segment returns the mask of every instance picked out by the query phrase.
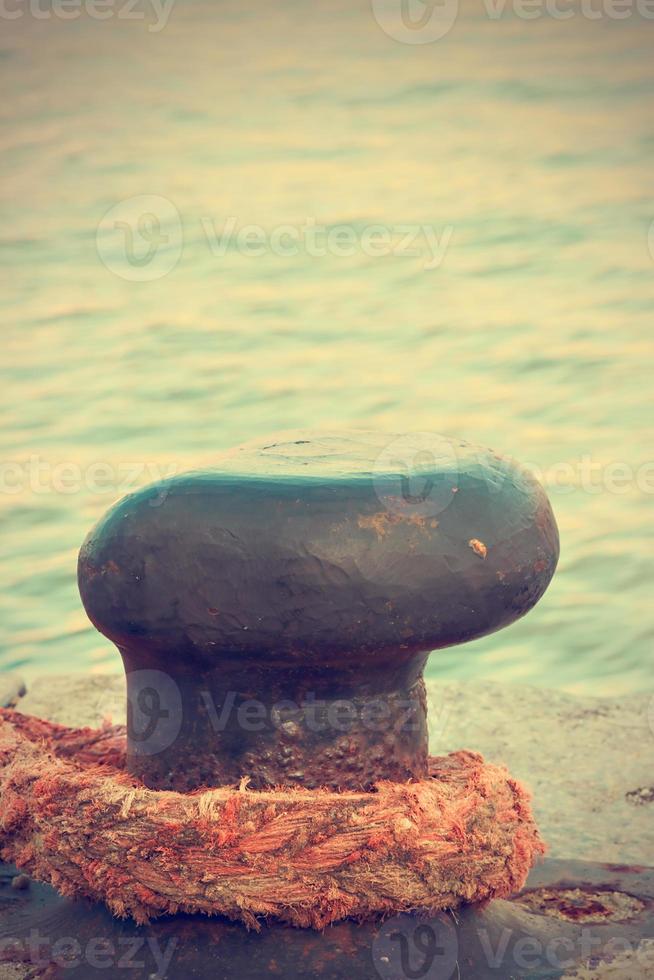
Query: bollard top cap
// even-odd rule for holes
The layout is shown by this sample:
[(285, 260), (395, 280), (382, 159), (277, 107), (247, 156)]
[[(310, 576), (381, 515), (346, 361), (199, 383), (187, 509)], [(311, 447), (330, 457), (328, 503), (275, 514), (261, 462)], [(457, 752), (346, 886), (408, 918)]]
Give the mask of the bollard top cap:
[(487, 449), (431, 433), (391, 434), (364, 431), (330, 432), (299, 431), (249, 443), (220, 456), (213, 467), (172, 477), (127, 496), (107, 512), (85, 540), (79, 556), (79, 588), (90, 620), (122, 650), (206, 665), (228, 658), (266, 664), (346, 664), (349, 657), (395, 659), (463, 642), (494, 631), (523, 616), (542, 596), (554, 572), (559, 550), (556, 522), (543, 489), (523, 467)]

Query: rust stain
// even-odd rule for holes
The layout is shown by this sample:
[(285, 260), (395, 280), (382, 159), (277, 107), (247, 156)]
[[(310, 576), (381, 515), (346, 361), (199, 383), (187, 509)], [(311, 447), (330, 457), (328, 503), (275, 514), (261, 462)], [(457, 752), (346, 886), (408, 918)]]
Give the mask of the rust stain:
[(571, 921), (582, 922), (626, 921), (639, 915), (645, 907), (642, 901), (626, 893), (604, 889), (568, 888), (547, 887), (522, 894), (515, 902), (535, 913)]
[[(403, 523), (415, 526), (423, 529), (427, 528), (428, 522), (426, 517), (418, 514), (410, 515), (396, 514), (388, 511), (381, 511), (372, 515), (360, 515), (357, 520), (359, 528), (374, 530), (379, 539), (383, 538), (387, 533), (390, 527), (398, 525)], [(438, 526), (438, 521), (433, 520), (429, 522), (429, 526), (433, 528)]]
[(468, 542), (469, 547), (481, 558), (484, 559), (486, 558), (488, 550), (486, 545), (481, 541), (475, 538), (471, 538)]

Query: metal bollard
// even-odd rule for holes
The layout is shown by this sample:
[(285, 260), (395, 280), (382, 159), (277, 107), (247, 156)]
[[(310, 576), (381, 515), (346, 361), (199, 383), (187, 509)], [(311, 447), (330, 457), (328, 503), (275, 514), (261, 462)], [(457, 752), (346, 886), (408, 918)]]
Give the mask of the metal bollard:
[(84, 541), (79, 558), (79, 589), (90, 620), (118, 646), (126, 670), (128, 698), (128, 769), (151, 788), (185, 791), (234, 783), (247, 776), (251, 789), (279, 786), (328, 787), (335, 790), (368, 790), (379, 780), (405, 781), (426, 775), (428, 734), (423, 669), (429, 652), (497, 631), (529, 611), (547, 588), (558, 559), (558, 532), (545, 492), (523, 468), (487, 450), (441, 437), (384, 435), (376, 432), (301, 433), (238, 448), (225, 455), (214, 468), (174, 477), (126, 497), (109, 511)]

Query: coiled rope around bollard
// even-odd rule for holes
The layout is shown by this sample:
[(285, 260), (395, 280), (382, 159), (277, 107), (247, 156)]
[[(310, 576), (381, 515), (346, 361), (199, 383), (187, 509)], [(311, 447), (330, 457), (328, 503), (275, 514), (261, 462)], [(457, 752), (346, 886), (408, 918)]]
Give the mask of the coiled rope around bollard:
[(144, 923), (161, 914), (178, 912), (220, 914), (255, 928), (262, 917), (302, 927), (320, 928), (349, 916), (357, 919), (412, 910), (432, 912), (515, 893), (522, 887), (534, 862), (544, 851), (525, 790), (503, 767), (486, 763), (478, 753), (462, 751), (430, 759), (429, 777), (407, 783), (379, 782), (373, 792), (290, 789), (251, 791), (244, 780), (239, 786), (184, 793), (148, 790), (124, 770), (125, 728), (71, 729), (9, 710), (0, 710), (0, 854), (39, 880), (49, 882), (63, 895), (105, 902), (114, 914)]

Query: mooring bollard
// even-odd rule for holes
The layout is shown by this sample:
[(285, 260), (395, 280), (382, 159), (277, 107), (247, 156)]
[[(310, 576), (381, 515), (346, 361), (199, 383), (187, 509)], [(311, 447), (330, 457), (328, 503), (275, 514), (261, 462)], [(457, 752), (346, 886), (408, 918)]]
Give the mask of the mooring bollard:
[(651, 875), (642, 866), (536, 863), (545, 851), (524, 788), (505, 768), (467, 749), (428, 759), (423, 667), (429, 651), (489, 633), (514, 621), (536, 603), (552, 578), (558, 555), (557, 529), (544, 492), (521, 467), (488, 451), (444, 439), (357, 434), (302, 434), (232, 451), (213, 470), (173, 478), (122, 500), (93, 530), (80, 552), (80, 590), (90, 617), (123, 653), (128, 685), (128, 768), (152, 789), (124, 777), (124, 728), (74, 729), (0, 708), (0, 848), (2, 856), (61, 894), (25, 882), (11, 865), (0, 867), (0, 885), (13, 880), (0, 939), (11, 937), (10, 963), (27, 963), (23, 937), (42, 921), (44, 901), (55, 907), (57, 923), (44, 964), (55, 978), (71, 971), (68, 961), (58, 969), (59, 946), (74, 941), (90, 954), (75, 973), (87, 979), (99, 939), (108, 942), (107, 952), (147, 936), (151, 956), (137, 975), (158, 976), (165, 944), (170, 980), (195, 977), (389, 980), (416, 975), (475, 980), (516, 973), (541, 980), (552, 975), (554, 949), (564, 948), (566, 968), (585, 959), (587, 932), (599, 947), (609, 934), (631, 943), (651, 933)]
[(128, 692), (128, 769), (150, 788), (184, 790), (233, 784), (246, 776), (253, 790), (286, 785), (364, 791), (380, 780), (406, 781), (426, 776), (428, 739), (423, 671), (428, 652), (493, 632), (521, 617), (539, 600), (553, 575), (558, 557), (558, 531), (544, 491), (522, 467), (487, 450), (440, 437), (352, 433), (301, 433), (238, 448), (221, 459), (217, 468), (176, 476), (126, 497), (108, 512), (86, 539), (79, 558), (79, 589), (90, 620), (117, 645), (124, 661)]

